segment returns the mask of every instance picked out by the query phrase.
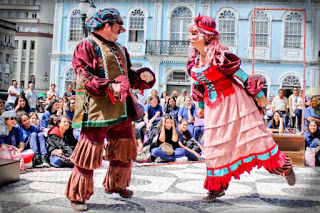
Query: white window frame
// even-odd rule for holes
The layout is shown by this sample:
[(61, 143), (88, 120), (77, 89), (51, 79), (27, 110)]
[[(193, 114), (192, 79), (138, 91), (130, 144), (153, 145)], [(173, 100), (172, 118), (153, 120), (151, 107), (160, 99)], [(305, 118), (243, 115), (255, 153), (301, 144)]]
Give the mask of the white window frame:
[[(271, 25), (273, 18), (269, 12), (267, 11), (260, 10), (256, 10), (256, 16), (258, 12), (259, 13), (264, 12), (266, 15), (268, 19), (268, 45), (266, 46), (259, 46), (255, 45), (255, 59), (269, 60), (271, 55), (271, 45), (272, 47), (271, 40), (272, 30)], [(249, 19), (249, 34), (248, 38), (249, 38), (248, 42), (249, 48), (249, 55), (248, 53), (249, 58), (252, 58), (252, 35), (253, 37), (252, 30), (253, 16), (253, 12), (252, 10), (248, 19)], [(259, 22), (259, 19), (255, 18), (255, 23)], [(255, 38), (257, 39), (257, 35)], [(258, 29), (256, 28), (255, 28), (256, 30)]]
[[(185, 22), (189, 23), (188, 24), (192, 22), (194, 15), (192, 8), (191, 8), (186, 5), (180, 5), (180, 4), (170, 10), (169, 17), (170, 21), (169, 28), (169, 37), (168, 37), (170, 41), (174, 39), (171, 39), (172, 35), (172, 30), (171, 32), (172, 24), (173, 20), (176, 19), (180, 21), (179, 26), (180, 24), (179, 35), (179, 39), (174, 40), (176, 41), (183, 41), (187, 40), (187, 38), (183, 39), (183, 34), (185, 33), (187, 37), (188, 33), (189, 35), (189, 30), (188, 28), (183, 26), (184, 21)], [(183, 7), (189, 9), (190, 13), (191, 13), (191, 17), (177, 17), (179, 18), (172, 17), (174, 11), (178, 9)], [(184, 31), (182, 30), (186, 30), (186, 32), (182, 32)]]
[[(81, 21), (80, 9), (78, 8), (74, 8), (71, 10), (70, 11), (68, 15), (68, 41), (71, 42), (78, 42), (82, 40), (83, 38), (82, 30)], [(76, 28), (72, 29), (71, 26), (72, 17), (73, 18), (79, 18), (80, 22), (80, 28)], [(79, 39), (71, 39), (71, 30), (80, 30), (80, 35)], [(77, 38), (77, 36), (74, 37)]]
[[(139, 6), (131, 8), (128, 12), (128, 16), (127, 14), (128, 19), (127, 23), (128, 27), (127, 26), (128, 32), (128, 42), (145, 42), (146, 40), (147, 23), (147, 19), (145, 11), (147, 10)], [(130, 32), (131, 30), (138, 31), (143, 31), (143, 41), (130, 41)], [(143, 20), (143, 29), (131, 29), (132, 27), (131, 22), (131, 18), (142, 18)], [(131, 14), (136, 10), (140, 10), (143, 14), (143, 16), (138, 16), (140, 15), (134, 16)]]
[[(234, 21), (234, 28), (235, 26), (234, 33), (234, 43), (233, 45), (227, 44), (225, 44), (229, 49), (231, 52), (236, 53), (238, 40), (238, 27), (239, 15), (237, 11), (232, 8), (228, 7), (224, 7), (219, 10), (216, 15), (217, 19), (216, 17), (217, 22), (216, 25), (216, 29), (219, 33), (221, 38), (221, 35), (225, 33), (231, 33), (229, 32), (223, 32), (221, 28), (220, 30), (220, 21)], [(222, 16), (223, 15), (227, 18), (222, 18)], [(229, 14), (224, 14), (228, 12), (230, 13)], [(230, 15), (231, 12), (232, 13), (231, 17)], [(232, 18), (233, 15), (234, 18)], [(219, 40), (221, 41), (221, 39)]]
[[(257, 46), (257, 42), (256, 41), (255, 47), (257, 47), (270, 48), (271, 44), (271, 20), (272, 22), (271, 15), (266, 11), (260, 10), (256, 10), (256, 16), (258, 16), (255, 20), (255, 25), (257, 25), (260, 21), (258, 20), (264, 20), (260, 22), (266, 22), (267, 22), (268, 26), (268, 33), (258, 33), (258, 35), (266, 35), (268, 36), (267, 41), (267, 46)], [(253, 11), (250, 16), (250, 43), (249, 43), (251, 48), (252, 47), (252, 43), (253, 31), (253, 25), (252, 27), (253, 21)], [(262, 12), (266, 14), (267, 16), (267, 20), (260, 19), (259, 14), (257, 13), (262, 13)], [(257, 39), (257, 33), (256, 31), (255, 35), (255, 39)], [(255, 30), (257, 31), (257, 27), (258, 26), (255, 26)]]
[[(283, 17), (283, 47), (285, 48), (298, 49), (302, 49), (303, 47), (303, 18), (304, 16), (302, 12), (298, 11), (289, 11), (285, 13)], [(287, 23), (298, 24), (300, 24), (300, 34), (296, 34), (290, 35), (286, 34), (286, 27)], [(285, 46), (286, 44), (286, 36), (300, 36), (300, 45), (298, 48), (295, 44), (295, 46)], [(297, 19), (295, 20), (289, 20), (290, 18), (293, 19)], [(300, 16), (300, 20), (298, 20), (299, 18)], [(289, 17), (290, 16), (292, 17)]]

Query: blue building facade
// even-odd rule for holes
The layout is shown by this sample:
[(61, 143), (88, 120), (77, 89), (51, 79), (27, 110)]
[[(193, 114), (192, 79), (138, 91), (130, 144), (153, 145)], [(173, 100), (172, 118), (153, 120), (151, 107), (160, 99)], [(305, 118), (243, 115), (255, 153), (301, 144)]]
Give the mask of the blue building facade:
[[(180, 92), (185, 87), (190, 93), (192, 81), (186, 71), (186, 63), (188, 58), (189, 44), (187, 40), (188, 30), (188, 25), (198, 14), (211, 16), (216, 19), (217, 29), (220, 34), (222, 43), (229, 47), (230, 51), (238, 55), (242, 61), (242, 69), (250, 75), (252, 71), (252, 35), (253, 9), (261, 7), (272, 8), (285, 8), (281, 10), (256, 10), (255, 17), (255, 54), (254, 73), (267, 79), (264, 90), (267, 95), (277, 94), (279, 88), (283, 88), (289, 93), (293, 86), (301, 87), (303, 82), (303, 61), (304, 29), (306, 33), (306, 54), (305, 81), (306, 89), (320, 84), (320, 1), (300, 1), (296, 0), (283, 2), (275, 1), (249, 1), (188, 0), (158, 0), (148, 1), (122, 0), (114, 1), (93, 0), (97, 11), (106, 7), (115, 7), (120, 11), (127, 32), (120, 35), (118, 42), (127, 47), (131, 56), (131, 60), (134, 68), (149, 67), (155, 72), (157, 80), (154, 87), (158, 92), (178, 90)], [(79, 6), (77, 0), (56, 0), (53, 44), (51, 58), (50, 83), (56, 83), (61, 97), (69, 83), (73, 83), (75, 75), (71, 64), (73, 52), (76, 46), (82, 39), (82, 32)], [(303, 11), (293, 11), (289, 9), (303, 9)], [(304, 23), (304, 10), (306, 15), (306, 25)], [(145, 92), (149, 95), (150, 91)]]

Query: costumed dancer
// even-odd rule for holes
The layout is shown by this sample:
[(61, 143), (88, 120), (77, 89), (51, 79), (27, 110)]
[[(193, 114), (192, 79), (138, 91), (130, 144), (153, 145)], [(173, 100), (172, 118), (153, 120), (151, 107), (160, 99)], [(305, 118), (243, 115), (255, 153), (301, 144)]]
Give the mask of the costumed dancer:
[(120, 14), (118, 10), (114, 8), (106, 8), (95, 13), (85, 24), (92, 29), (90, 35), (77, 45), (72, 64), (77, 75), (76, 96), (76, 106), (72, 125), (75, 128), (81, 128), (81, 132), (79, 140), (70, 158), (74, 164), (74, 168), (69, 180), (65, 194), (71, 202), (71, 205), (74, 210), (82, 211), (87, 210), (86, 200), (88, 200), (93, 193), (93, 170), (99, 168), (102, 162), (104, 147), (104, 139), (106, 138), (108, 142), (106, 156), (107, 160), (110, 161), (110, 166), (105, 177), (103, 184), (106, 193), (117, 193), (121, 196), (127, 198), (132, 197), (133, 192), (126, 188), (130, 185), (132, 161), (136, 159), (137, 155), (137, 148), (131, 123), (132, 121), (143, 117), (144, 113), (132, 96), (129, 88), (142, 90), (153, 87), (155, 81), (155, 75), (149, 68), (142, 68), (136, 71), (131, 70), (131, 64), (128, 52), (125, 47), (116, 42), (120, 33), (125, 32)]
[(280, 175), (284, 175), (289, 185), (295, 185), (295, 175), (292, 168), (292, 163), (290, 158), (280, 151), (278, 146), (274, 141), (271, 135), (267, 132), (261, 115), (257, 106), (263, 107), (267, 102), (262, 90), (264, 83), (264, 79), (256, 76), (249, 76), (240, 69), (240, 59), (235, 55), (229, 52), (227, 47), (223, 46), (220, 42), (220, 38), (219, 34), (215, 29), (216, 25), (213, 18), (199, 15), (189, 26), (190, 34), (188, 38), (191, 42), (190, 46), (191, 50), (187, 67), (189, 74), (196, 82), (193, 86), (193, 96), (196, 101), (199, 101), (199, 107), (204, 109), (204, 152), (206, 160), (207, 174), (204, 186), (208, 191), (208, 195), (202, 199), (205, 202), (213, 202), (216, 198), (224, 195), (227, 188), (232, 177), (239, 179), (242, 173), (251, 171), (253, 167), (263, 167), (271, 173)]

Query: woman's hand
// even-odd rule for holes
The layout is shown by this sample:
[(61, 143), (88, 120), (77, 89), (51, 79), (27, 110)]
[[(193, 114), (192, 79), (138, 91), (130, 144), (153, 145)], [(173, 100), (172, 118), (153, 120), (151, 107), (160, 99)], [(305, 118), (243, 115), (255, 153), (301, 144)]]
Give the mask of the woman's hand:
[(153, 81), (154, 78), (153, 77), (151, 73), (147, 71), (145, 71), (141, 73), (140, 76), (141, 80), (148, 82), (147, 83), (151, 81)]
[(258, 105), (262, 108), (266, 106), (268, 102), (265, 96), (264, 96), (259, 99), (258, 100)]
[(63, 150), (61, 149), (55, 149), (52, 153), (53, 155), (58, 156), (62, 154), (63, 152)]

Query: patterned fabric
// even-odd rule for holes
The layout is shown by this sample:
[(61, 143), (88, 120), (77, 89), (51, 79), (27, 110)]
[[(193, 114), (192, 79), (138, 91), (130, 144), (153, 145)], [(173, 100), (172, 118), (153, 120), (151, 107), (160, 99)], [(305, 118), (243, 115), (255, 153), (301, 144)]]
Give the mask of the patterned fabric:
[(106, 23), (117, 23), (121, 25), (123, 25), (123, 22), (121, 18), (120, 17), (120, 12), (115, 8), (106, 8), (104, 9), (99, 11), (95, 13), (94, 14), (92, 17), (87, 20), (86, 25), (94, 30), (99, 29), (105, 26)]

